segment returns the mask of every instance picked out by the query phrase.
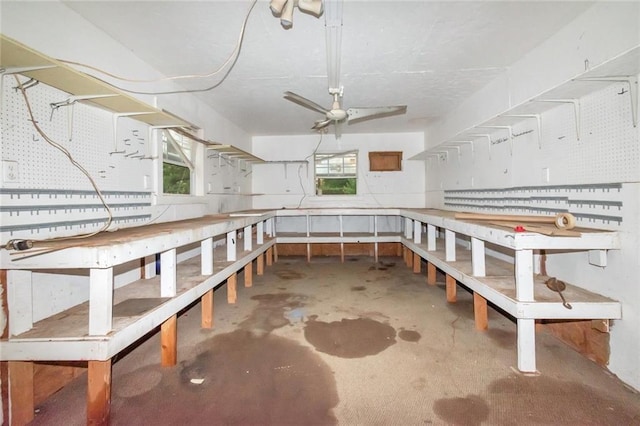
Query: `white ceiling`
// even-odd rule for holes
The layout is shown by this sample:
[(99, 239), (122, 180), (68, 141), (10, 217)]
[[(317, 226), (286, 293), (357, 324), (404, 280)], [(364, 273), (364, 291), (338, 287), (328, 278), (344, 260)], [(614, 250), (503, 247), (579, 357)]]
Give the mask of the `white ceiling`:
[[(551, 36), (590, 6), (588, 2), (488, 1), (366, 1), (344, 0), (341, 82), (344, 88), (344, 108), (408, 104), (407, 114), (343, 126), (343, 133), (400, 132), (422, 130), (486, 84), (533, 48)], [(240, 56), (225, 81), (213, 90), (202, 92), (197, 95), (220, 113), (252, 135), (310, 134), (310, 127), (321, 115), (284, 100), (283, 91), (290, 90), (327, 107), (332, 104), (328, 92), (324, 20), (294, 10), (294, 28), (285, 31), (271, 14), (267, 1), (258, 1), (249, 18)], [(142, 59), (166, 75), (195, 74), (207, 73), (219, 67), (234, 50), (244, 18), (252, 1), (66, 1), (68, 6), (131, 50)], [(204, 81), (180, 81), (188, 89), (210, 87), (219, 81), (220, 75)], [(141, 90), (158, 89), (162, 86), (139, 85)]]

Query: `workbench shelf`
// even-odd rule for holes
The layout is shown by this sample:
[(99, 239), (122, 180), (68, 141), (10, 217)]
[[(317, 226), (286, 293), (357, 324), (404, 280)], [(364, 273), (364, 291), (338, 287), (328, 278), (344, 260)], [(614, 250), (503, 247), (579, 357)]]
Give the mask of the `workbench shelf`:
[[(112, 358), (150, 332), (160, 328), (162, 365), (172, 366), (177, 363), (177, 314), (200, 299), (202, 308), (202, 327), (211, 327), (213, 320), (213, 289), (226, 282), (228, 303), (236, 303), (237, 271), (244, 269), (245, 286), (251, 286), (254, 259), (258, 275), (263, 273), (265, 261), (269, 265), (274, 255), (273, 212), (254, 212), (249, 214), (207, 216), (195, 219), (124, 229), (74, 240), (35, 241), (34, 248), (19, 252), (0, 251), (0, 269), (7, 269), (8, 337), (0, 341), (0, 360), (8, 362), (9, 380), (20, 388), (33, 390), (33, 370), (21, 368), (22, 362), (47, 361), (88, 361), (88, 424), (103, 424), (109, 421)], [(88, 270), (89, 301), (33, 323), (33, 273), (43, 269), (57, 269), (61, 274), (71, 269)], [(141, 278), (119, 288), (114, 285), (115, 267), (139, 261), (143, 272)], [(156, 258), (160, 261), (160, 275), (156, 276)], [(188, 259), (179, 262), (178, 251)], [(33, 407), (21, 407), (28, 412), (33, 412)]]
[[(564, 294), (573, 307), (570, 311), (560, 302), (558, 294), (547, 289), (542, 276), (534, 274), (534, 251), (548, 249), (597, 251), (601, 254), (620, 247), (618, 232), (580, 229), (581, 237), (561, 237), (514, 231), (502, 227), (455, 219), (453, 212), (430, 209), (384, 208), (360, 209), (293, 209), (244, 211), (103, 233), (83, 240), (36, 242), (34, 248), (23, 252), (0, 251), (0, 268), (7, 270), (9, 338), (0, 342), (0, 360), (9, 361), (9, 376), (13, 362), (88, 360), (89, 395), (101, 394), (104, 398), (88, 398), (88, 421), (101, 421), (108, 414), (111, 358), (148, 333), (160, 327), (163, 365), (176, 365), (176, 319), (179, 312), (200, 299), (202, 303), (203, 326), (212, 319), (212, 291), (226, 281), (228, 302), (235, 302), (236, 273), (244, 268), (245, 281), (252, 276), (252, 262), (256, 260), (258, 273), (277, 256), (276, 243), (306, 243), (309, 261), (312, 243), (339, 243), (344, 261), (344, 244), (369, 243), (375, 247), (375, 262), (378, 258), (378, 243), (400, 243), (404, 248), (405, 260), (419, 273), (422, 259), (427, 261), (427, 282), (434, 285), (437, 268), (446, 274), (447, 300), (454, 301), (457, 281), (473, 291), (476, 328), (487, 328), (487, 303), (491, 302), (517, 320), (518, 370), (535, 373), (535, 321), (541, 319), (617, 319), (621, 317), (621, 303), (568, 284)], [(66, 270), (73, 268), (89, 270), (89, 301), (40, 321), (32, 322), (32, 272), (44, 269)], [(141, 261), (145, 277), (120, 288), (114, 288), (114, 267), (133, 261)], [(513, 262), (496, 259), (489, 250), (495, 246), (513, 252)], [(200, 255), (178, 263), (177, 250), (195, 253), (199, 246)], [(160, 260), (160, 276), (155, 275), (157, 254)]]
[[(622, 314), (620, 303), (569, 284), (563, 293), (572, 306), (569, 310), (562, 304), (557, 293), (546, 288), (544, 281), (548, 278), (534, 274), (533, 251), (550, 249), (563, 250), (594, 250), (603, 251), (620, 248), (618, 232), (587, 229), (576, 229), (581, 233), (580, 237), (555, 237), (529, 232), (518, 232), (497, 226), (454, 219), (454, 212), (426, 209), (409, 209), (401, 211), (405, 220), (402, 244), (412, 253), (405, 255), (416, 257), (407, 261), (419, 266), (420, 258), (427, 261), (427, 281), (435, 285), (435, 269), (441, 269), (447, 276), (447, 295), (449, 301), (455, 301), (455, 284), (460, 282), (474, 292), (474, 310), (485, 313), (476, 316), (476, 328), (483, 329), (487, 328), (486, 306), (488, 300), (515, 318), (517, 323), (518, 370), (530, 373), (536, 373), (535, 348), (535, 321), (543, 319), (620, 319)], [(513, 252), (513, 264), (487, 256), (487, 245), (496, 245)], [(460, 239), (468, 247), (460, 251)]]
[[(339, 243), (341, 257), (344, 261), (344, 244), (357, 243), (368, 243), (373, 244), (375, 261), (378, 257), (379, 243), (400, 243), (400, 222), (399, 209), (393, 208), (374, 208), (370, 209), (348, 208), (335, 208), (315, 209), (289, 209), (276, 211), (277, 242), (291, 244), (307, 244), (307, 259), (311, 258), (311, 244), (318, 243)], [(381, 231), (380, 221), (393, 222), (389, 224)], [(361, 223), (368, 223), (363, 227)], [(280, 231), (283, 227), (287, 231)], [(291, 231), (292, 227), (298, 231)]]
[(161, 297), (161, 275), (145, 279), (141, 279), (114, 290), (112, 331), (104, 335), (93, 335), (89, 334), (90, 303), (86, 302), (35, 323), (30, 330), (11, 337), (2, 343), (3, 351), (2, 360), (65, 361), (88, 360), (108, 360), (148, 333), (164, 323), (168, 318), (184, 309), (209, 291), (218, 287), (226, 282), (227, 278), (241, 270), (275, 244), (275, 239), (266, 237), (260, 245), (254, 235), (251, 251), (244, 251), (244, 238), (238, 239), (236, 247), (236, 261), (228, 261), (226, 248), (214, 249), (213, 270), (212, 275), (202, 275), (202, 257), (195, 257), (176, 264), (177, 287), (175, 297)]

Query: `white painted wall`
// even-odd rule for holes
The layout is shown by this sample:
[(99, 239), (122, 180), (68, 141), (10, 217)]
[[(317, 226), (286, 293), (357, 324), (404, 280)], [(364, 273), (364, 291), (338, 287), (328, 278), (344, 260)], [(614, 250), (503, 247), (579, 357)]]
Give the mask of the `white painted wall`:
[(609, 59), (617, 56), (640, 44), (640, 2), (598, 2), (557, 33), (507, 69), (503, 74), (462, 103), (453, 111), (438, 122), (428, 128), (427, 148), (435, 146), (462, 131), (472, 127), (519, 104), (584, 72), (586, 63), (589, 68), (593, 68)]
[[(572, 105), (561, 105), (542, 114), (542, 131), (538, 133), (534, 120), (523, 120), (514, 124), (513, 132), (533, 131), (506, 142), (494, 144), (505, 136), (505, 131), (486, 129), (494, 143), (490, 145), (486, 138), (477, 138), (472, 153), (470, 144), (462, 146), (460, 157), (455, 150), (425, 160), (426, 176), (426, 206), (445, 208), (444, 190), (503, 188), (526, 186), (619, 182), (624, 184), (619, 192), (612, 193), (584, 194), (584, 198), (616, 199), (623, 203), (619, 213), (605, 207), (572, 206), (571, 210), (583, 213), (618, 214), (622, 216), (622, 223), (582, 222), (581, 226), (614, 229), (621, 233), (622, 248), (608, 253), (608, 265), (602, 268), (588, 264), (587, 253), (554, 253), (547, 256), (547, 274), (622, 302), (623, 319), (613, 323), (610, 336), (611, 354), (609, 369), (632, 387), (640, 389), (640, 265), (638, 257), (640, 250), (639, 204), (640, 200), (640, 128), (632, 126), (630, 97), (626, 83), (594, 86), (593, 93), (580, 99), (582, 122), (580, 126), (581, 138), (577, 138)], [(585, 62), (594, 67), (640, 45), (640, 2), (598, 2), (574, 21), (513, 65), (506, 73), (469, 98), (442, 120), (428, 128), (426, 146), (433, 147), (523, 102), (560, 84), (585, 71)]]
[[(153, 78), (162, 76), (157, 71), (142, 61), (131, 51), (114, 40), (59, 1), (42, 2), (3, 2), (0, 22), (2, 33), (32, 48), (52, 57), (86, 63), (131, 78)], [(246, 174), (234, 173), (234, 177), (216, 174), (217, 161), (203, 161), (203, 169), (201, 173), (201, 195), (192, 197), (168, 197), (158, 196), (157, 203), (166, 206), (158, 209), (160, 213), (166, 210), (158, 221), (172, 220), (197, 216), (211, 212), (229, 211), (251, 207), (251, 201), (247, 197), (224, 195), (205, 196), (207, 192), (223, 192), (221, 187), (227, 187), (234, 183), (241, 188), (239, 192), (251, 192), (250, 179), (240, 178)], [(131, 94), (147, 103), (175, 114), (202, 129), (204, 138), (248, 150), (251, 146), (251, 138), (243, 130), (192, 95), (186, 94), (156, 96)], [(155, 84), (151, 87), (122, 82), (105, 76), (99, 77), (117, 86), (140, 90), (161, 90), (180, 89), (172, 83)], [(173, 204), (182, 206), (174, 209)]]
[[(338, 141), (332, 134), (324, 135), (321, 140), (320, 135), (277, 136), (253, 137), (252, 153), (268, 161), (300, 161), (304, 163), (268, 163), (254, 166), (252, 177), (254, 192), (262, 195), (253, 197), (253, 208), (340, 207), (423, 207), (425, 200), (425, 189), (424, 166), (421, 162), (406, 160), (424, 149), (424, 137), (422, 133), (402, 133), (398, 134), (346, 134)], [(358, 150), (358, 171), (357, 196), (315, 196), (313, 158), (316, 148), (318, 153)], [(368, 156), (369, 151), (403, 151), (402, 172), (370, 172)]]
[[(149, 78), (160, 77), (159, 73), (136, 57), (134, 53), (118, 43), (57, 0), (44, 2), (3, 2), (0, 25), (3, 34), (49, 56), (86, 63), (130, 78)], [(199, 146), (196, 161), (201, 167), (198, 175), (197, 196), (165, 196), (155, 191), (153, 198), (154, 205), (149, 209), (153, 222), (169, 221), (200, 216), (211, 213), (245, 209), (251, 206), (250, 198), (238, 195), (207, 194), (229, 192), (224, 188), (233, 188), (233, 192), (251, 192), (250, 170), (242, 170), (235, 161), (221, 169), (217, 159), (209, 158), (212, 154)], [(241, 129), (192, 95), (150, 96), (133, 94), (144, 102), (173, 113), (201, 128), (204, 138), (246, 149), (251, 148), (251, 138)], [(33, 279), (33, 302), (35, 320), (41, 319), (88, 299), (88, 278), (86, 274), (63, 270), (62, 273), (35, 273)], [(115, 181), (110, 190), (138, 190), (145, 175), (152, 175), (160, 170), (158, 161), (153, 169), (150, 160), (127, 172), (130, 180)], [(36, 182), (38, 188), (46, 188), (50, 182), (47, 178), (54, 168), (73, 168), (69, 163), (52, 162), (36, 167), (26, 163), (20, 165), (29, 176), (42, 176), (42, 182)], [(135, 262), (118, 268), (114, 279), (116, 286), (124, 285), (140, 277), (140, 265)], [(113, 133), (98, 132), (85, 140), (100, 147), (113, 145)], [(51, 235), (45, 232), (25, 238), (45, 238)], [(134, 89), (134, 85), (111, 80), (115, 84)], [(177, 87), (164, 85), (151, 88), (165, 90)], [(105, 152), (102, 159), (106, 165), (111, 161)], [(9, 120), (24, 121), (25, 117), (9, 117)], [(17, 143), (4, 138), (2, 144)], [(88, 232), (78, 228), (71, 233)], [(42, 149), (52, 149), (43, 143)], [(107, 116), (107, 130), (111, 119)], [(103, 110), (96, 117), (105, 115)], [(39, 149), (31, 145), (28, 149)]]

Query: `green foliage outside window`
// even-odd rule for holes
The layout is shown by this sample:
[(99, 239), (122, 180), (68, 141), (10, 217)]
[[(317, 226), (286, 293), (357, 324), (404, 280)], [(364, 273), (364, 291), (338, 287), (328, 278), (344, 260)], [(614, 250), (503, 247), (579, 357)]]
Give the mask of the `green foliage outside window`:
[(356, 195), (356, 178), (318, 178), (316, 186), (319, 194), (326, 195)]
[(191, 179), (192, 171), (190, 167), (190, 163), (192, 148), (192, 140), (171, 130), (166, 130), (162, 132), (163, 164), (163, 193), (168, 194), (184, 194), (189, 195), (191, 192)]
[(169, 194), (190, 194), (190, 176), (191, 174), (189, 168), (185, 166), (181, 166), (165, 162), (163, 164), (163, 192)]
[(331, 153), (315, 154), (316, 195), (357, 195), (357, 152), (351, 151), (340, 153)]

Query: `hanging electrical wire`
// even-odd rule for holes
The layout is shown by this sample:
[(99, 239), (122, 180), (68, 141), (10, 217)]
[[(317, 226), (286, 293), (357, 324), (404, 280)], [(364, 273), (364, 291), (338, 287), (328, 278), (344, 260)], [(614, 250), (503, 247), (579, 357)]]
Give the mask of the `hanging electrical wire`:
[[(107, 230), (111, 226), (113, 219), (112, 211), (95, 181), (88, 171), (74, 159), (72, 155), (64, 146), (50, 138), (42, 129), (39, 125), (35, 117), (25, 88), (17, 75), (13, 75), (17, 84), (17, 88), (21, 93), (25, 102), (30, 121), (39, 135), (50, 145), (61, 152), (66, 156), (73, 166), (86, 176), (104, 207), (107, 213), (107, 218), (105, 224), (98, 230), (90, 233), (67, 237), (63, 237), (51, 239), (56, 241), (63, 240), (87, 238)], [(25, 245), (16, 244), (13, 239), (3, 246), (8, 249), (23, 249), (32, 248)], [(21, 241), (34, 241), (32, 240), (18, 240)]]
[[(225, 62), (214, 71), (204, 74), (192, 74), (144, 80), (132, 79), (127, 78), (116, 75), (99, 68), (87, 64), (61, 59), (57, 59), (61, 62), (68, 64), (79, 66), (93, 70), (118, 80), (136, 83), (154, 83), (185, 79), (192, 79), (209, 78), (214, 76), (221, 72), (230, 64), (220, 80), (212, 86), (200, 89), (189, 89), (169, 91), (139, 91), (125, 88), (106, 82), (112, 86), (122, 91), (135, 94), (150, 95), (159, 95), (203, 92), (212, 90), (221, 85), (226, 79), (235, 65), (239, 57), (244, 38), (246, 28), (249, 17), (258, 0), (253, 0), (245, 16), (235, 47)], [(97, 78), (102, 81), (104, 80)]]
[[(298, 168), (298, 172), (297, 172), (299, 180), (300, 185), (303, 192), (303, 195), (299, 201), (298, 205), (295, 207), (299, 209), (304, 199), (306, 198), (307, 194), (304, 186), (302, 180), (301, 174), (300, 173), (302, 168), (302, 164)], [(314, 157), (318, 150), (321, 143), (322, 143), (323, 137), (324, 132), (320, 132), (320, 138), (316, 146), (312, 152), (303, 160), (308, 161), (309, 158)], [(307, 167), (309, 167), (308, 164), (307, 162)], [(314, 163), (315, 165), (315, 160)]]

